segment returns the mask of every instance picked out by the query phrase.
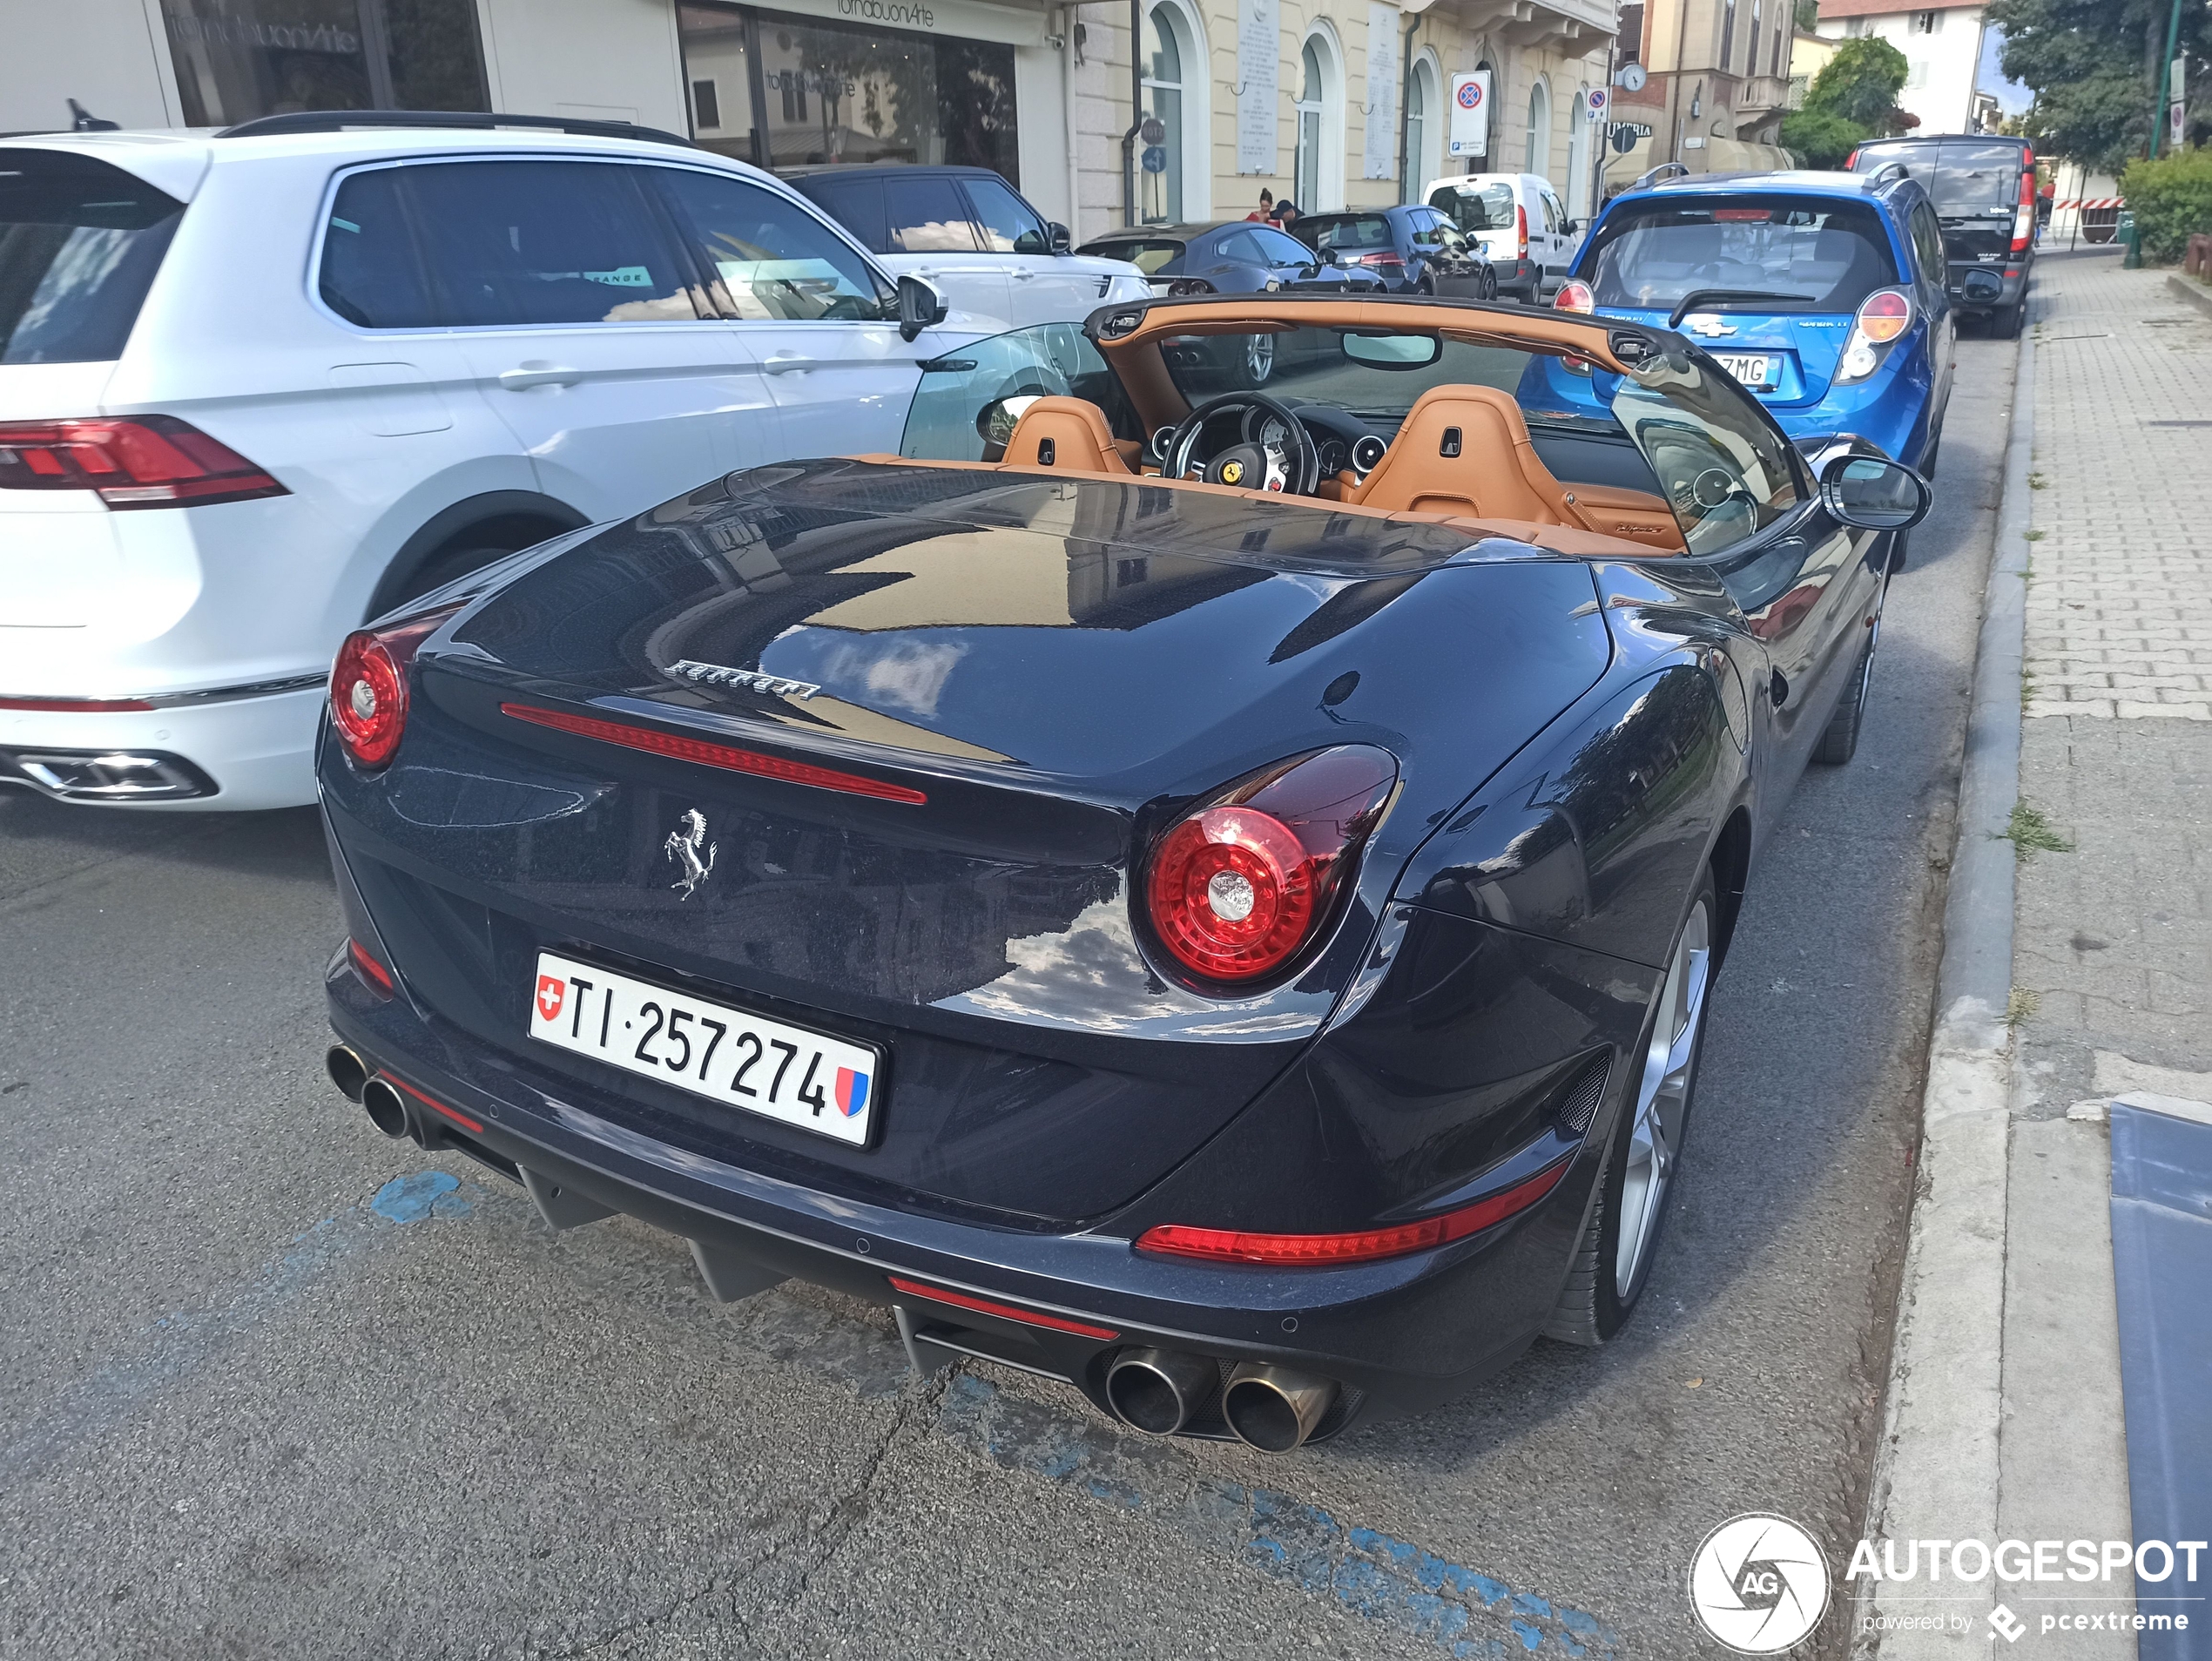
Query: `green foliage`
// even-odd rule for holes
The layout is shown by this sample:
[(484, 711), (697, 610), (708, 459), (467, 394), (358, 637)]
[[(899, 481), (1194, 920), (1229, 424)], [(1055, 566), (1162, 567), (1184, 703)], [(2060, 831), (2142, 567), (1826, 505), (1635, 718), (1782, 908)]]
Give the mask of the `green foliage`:
[(1824, 169), (1839, 168), (1851, 150), (1871, 135), (1866, 128), (1832, 113), (1808, 108), (1786, 114), (1780, 125), (1778, 143), (1802, 156), (1807, 167)]
[(2016, 801), (2009, 814), (2006, 830), (2000, 834), (2014, 842), (2018, 856), (2024, 861), (2040, 852), (2074, 852), (2074, 844), (2054, 829), (2042, 811), (2024, 801)]
[(2189, 234), (2212, 232), (2212, 149), (2187, 150), (2154, 160), (2136, 160), (2129, 163), (2121, 179), (2121, 190), (2135, 219), (2144, 259), (2158, 264), (2179, 261)]
[(1875, 36), (1844, 41), (1809, 87), (1803, 113), (1831, 115), (1879, 135), (1904, 130), (1895, 102), (1910, 71), (1907, 59), (1898, 49)]
[[(1984, 17), (2005, 34), (2001, 64), (2005, 74), (2033, 89), (2037, 99), (2023, 125), (2040, 151), (2115, 172), (2128, 157), (2141, 152), (2149, 135), (2172, 0), (1990, 0)], [(2201, 3), (2183, 3), (2177, 49), (2201, 62), (2212, 42), (2212, 10)]]

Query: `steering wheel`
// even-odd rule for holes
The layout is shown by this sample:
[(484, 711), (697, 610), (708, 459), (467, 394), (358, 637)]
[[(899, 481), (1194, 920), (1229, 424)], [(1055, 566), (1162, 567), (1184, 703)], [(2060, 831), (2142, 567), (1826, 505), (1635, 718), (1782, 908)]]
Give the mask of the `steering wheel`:
[(1177, 427), (1166, 447), (1162, 472), (1167, 478), (1186, 477), (1197, 439), (1207, 420), (1224, 408), (1239, 408), (1244, 410), (1244, 431), (1250, 434), (1254, 413), (1274, 417), (1290, 435), (1288, 446), (1250, 439), (1228, 448), (1210, 459), (1202, 476), (1204, 482), (1310, 496), (1319, 482), (1319, 454), (1312, 436), (1289, 407), (1271, 396), (1251, 390), (1224, 394), (1200, 405)]

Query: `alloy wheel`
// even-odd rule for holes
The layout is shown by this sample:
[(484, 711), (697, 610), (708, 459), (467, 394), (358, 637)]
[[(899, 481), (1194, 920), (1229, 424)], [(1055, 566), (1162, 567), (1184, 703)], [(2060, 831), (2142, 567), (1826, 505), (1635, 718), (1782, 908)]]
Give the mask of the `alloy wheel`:
[(1666, 1195), (1678, 1162), (1692, 1077), (1711, 973), (1710, 915), (1706, 901), (1701, 897), (1682, 930), (1661, 991), (1635, 1101), (1621, 1200), (1615, 1259), (1615, 1292), (1624, 1301), (1632, 1294), (1649, 1255)]
[(1275, 359), (1275, 343), (1272, 334), (1257, 334), (1247, 337), (1246, 366), (1250, 383), (1256, 386), (1265, 382), (1271, 374)]

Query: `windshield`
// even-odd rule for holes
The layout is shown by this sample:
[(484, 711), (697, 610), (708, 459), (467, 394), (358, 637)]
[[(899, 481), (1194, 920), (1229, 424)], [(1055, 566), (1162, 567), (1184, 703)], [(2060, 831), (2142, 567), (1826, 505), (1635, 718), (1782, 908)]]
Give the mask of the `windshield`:
[(1515, 200), (1511, 185), (1501, 182), (1480, 186), (1442, 187), (1432, 192), (1428, 205), (1445, 214), (1464, 233), (1514, 228)]
[(1903, 163), (1908, 175), (1926, 188), (1939, 215), (1946, 218), (1986, 215), (1993, 209), (2010, 214), (2019, 205), (2023, 151), (2018, 141), (2000, 143), (1946, 145), (1916, 143), (1861, 147), (1854, 172), (1865, 172), (1893, 162)]
[(1629, 205), (1608, 215), (1598, 234), (1593, 273), (1595, 303), (1601, 307), (1669, 310), (1695, 290), (1722, 289), (1777, 296), (1778, 310), (1853, 311), (1872, 289), (1894, 282), (1898, 274), (1886, 234), (1873, 208), (1859, 203), (1817, 198), (1748, 195), (1716, 200), (1653, 200)]
[(1099, 406), (1116, 438), (1142, 439), (1142, 425), (1106, 362), (1076, 323), (1053, 323), (1013, 332), (961, 348), (954, 354), (926, 362), (902, 439), (900, 454), (919, 459), (990, 462), (1003, 460), (1007, 441), (1022, 413), (1041, 395), (1072, 396)]
[(1148, 276), (1157, 273), (1184, 253), (1184, 244), (1178, 240), (1161, 240), (1143, 241), (1118, 240), (1090, 245), (1080, 251), (1086, 255), (1104, 257), (1133, 263)]
[(1310, 217), (1300, 220), (1295, 229), (1300, 239), (1314, 247), (1350, 251), (1393, 248), (1394, 243), (1389, 221), (1381, 215), (1359, 215), (1356, 216)]
[(0, 364), (105, 361), (118, 358), (184, 211), (183, 205), (126, 172), (88, 158), (30, 149), (0, 150)]

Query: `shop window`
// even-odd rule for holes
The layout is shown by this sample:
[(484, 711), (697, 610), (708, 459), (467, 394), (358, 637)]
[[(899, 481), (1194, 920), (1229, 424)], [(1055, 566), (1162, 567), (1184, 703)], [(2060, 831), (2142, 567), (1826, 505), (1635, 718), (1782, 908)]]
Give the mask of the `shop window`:
[(319, 110), (398, 109), (483, 111), (489, 108), (474, 0), (162, 0), (185, 125), (226, 126), (267, 115)]
[(1300, 91), (1293, 106), (1297, 118), (1292, 199), (1302, 212), (1331, 211), (1343, 207), (1344, 136), (1345, 128), (1335, 42), (1318, 30), (1308, 35), (1302, 47)]
[(909, 33), (873, 24), (858, 26), (687, 0), (677, 8), (687, 79), (712, 78), (719, 96), (711, 131), (694, 102), (694, 136), (704, 146), (776, 170), (807, 165), (903, 163), (980, 165), (1019, 183), (1013, 47), (995, 43)]

